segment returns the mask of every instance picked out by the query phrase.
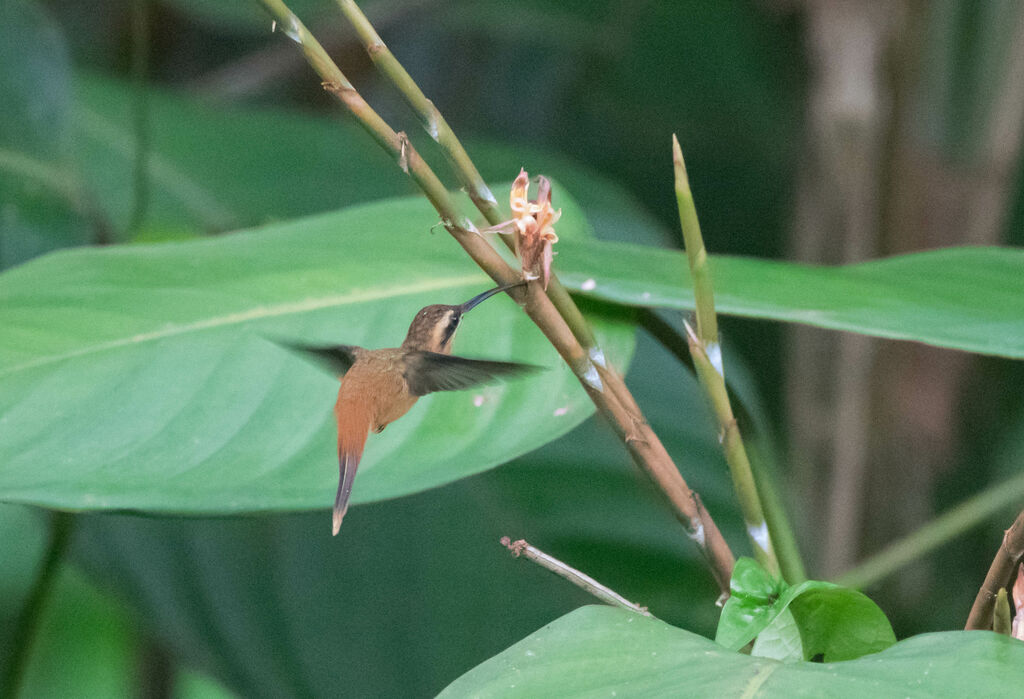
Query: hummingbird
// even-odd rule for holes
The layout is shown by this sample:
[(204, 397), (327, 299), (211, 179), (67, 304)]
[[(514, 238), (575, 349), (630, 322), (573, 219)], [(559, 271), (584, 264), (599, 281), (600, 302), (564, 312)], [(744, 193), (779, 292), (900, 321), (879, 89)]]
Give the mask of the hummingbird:
[(347, 509), (353, 483), (369, 431), (380, 433), (389, 424), (406, 414), (421, 396), (438, 391), (462, 390), (503, 377), (511, 377), (533, 372), (541, 368), (530, 364), (472, 359), (451, 355), (452, 342), (464, 314), (495, 294), (527, 283), (521, 281), (490, 289), (459, 305), (428, 305), (417, 312), (400, 348), (368, 349), (352, 345), (314, 346), (279, 343), (310, 356), (333, 372), (341, 381), (334, 412), (338, 431), (339, 482), (333, 510), (332, 534), (337, 535)]

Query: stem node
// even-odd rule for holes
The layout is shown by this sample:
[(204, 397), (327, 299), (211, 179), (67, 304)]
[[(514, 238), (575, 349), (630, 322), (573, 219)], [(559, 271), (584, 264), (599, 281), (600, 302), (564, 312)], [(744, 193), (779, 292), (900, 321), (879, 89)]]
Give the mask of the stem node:
[[(634, 463), (659, 489), (686, 530), (702, 528), (705, 542), (701, 549), (721, 590), (727, 590), (734, 562), (733, 554), (706, 509), (695, 507), (690, 490), (667, 451), (643, 417), (621, 377), (609, 367), (602, 370), (590, 359), (598, 345), (584, 317), (559, 281), (552, 274), (545, 294), (538, 284), (530, 284), (522, 307), (578, 378), (585, 391), (625, 445)], [(510, 283), (519, 277), (481, 235), (472, 234), (453, 222), (465, 220), (451, 194), (426, 162), (418, 156), (407, 139), (400, 143), (393, 129), (369, 106), (302, 23), (294, 19), (296, 31), (302, 33), (302, 49), (312, 68), (374, 139), (401, 162), (404, 154), (409, 174), (441, 216), (442, 223), (476, 263), (499, 284)], [(368, 48), (379, 43), (380, 49), (369, 53), (376, 66), (392, 81), (420, 117), (425, 129), (442, 146), (463, 186), (491, 225), (498, 225), (503, 219), (493, 196), (448, 124), (390, 52), (353, 0), (338, 0), (339, 6)], [(261, 0), (281, 23), (295, 18), (282, 0)], [(506, 245), (513, 242), (503, 235)]]

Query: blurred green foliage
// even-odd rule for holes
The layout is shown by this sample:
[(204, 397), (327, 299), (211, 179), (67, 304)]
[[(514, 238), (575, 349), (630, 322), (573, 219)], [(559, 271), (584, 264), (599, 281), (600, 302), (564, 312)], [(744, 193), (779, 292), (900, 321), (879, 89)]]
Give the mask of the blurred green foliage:
[[(49, 683), (56, 666), (80, 697), (126, 694), (153, 683), (177, 696), (257, 695), (428, 695), (562, 613), (588, 601), (582, 593), (504, 553), (496, 542), (501, 535), (524, 536), (670, 621), (707, 636), (715, 629), (714, 586), (677, 526), (628, 467), (620, 445), (593, 420), (566, 437), (495, 471), (408, 498), (354, 509), (341, 542), (323, 540), (322, 513), (251, 519), (196, 520), (109, 514), (78, 517), (71, 564), (62, 571), (40, 628), (25, 683), (26, 695), (47, 696), (66, 688)], [(212, 234), (412, 191), (406, 179), (332, 104), (285, 38), (269, 34), (269, 21), (254, 1), (236, 0), (65, 3), (12, 0), (0, 11), (0, 269), (69, 245)], [(677, 246), (668, 137), (678, 132), (710, 251), (782, 257), (791, 220), (808, 81), (802, 13), (759, 2), (595, 2), (379, 0), (363, 4), (389, 45), (461, 135), (488, 182), (508, 182), (521, 166), (553, 176), (574, 191), (599, 237)], [(732, 542), (743, 538), (715, 438), (696, 386), (665, 351), (641, 337), (629, 382), (655, 428)], [(1019, 365), (988, 358), (980, 366), (963, 409), (963, 468), (949, 470), (937, 505), (940, 509), (1024, 461)], [(978, 78), (998, 64), (995, 33), (969, 28), (998, 26), (998, 7), (980, 18), (939, 2), (946, 14), (934, 21), (949, 84), (923, 124), (946, 123), (950, 151), (971, 138)], [(885, 606), (899, 635), (960, 626), (1002, 528), (997, 523), (944, 549), (937, 568), (945, 572), (914, 605)], [(783, 400), (781, 330), (764, 322), (725, 320), (724, 337), (736, 351), (726, 358), (741, 391), (767, 438), (777, 429)], [(416, 122), (377, 77), (327, 0), (292, 3), (380, 112), (422, 143)], [(15, 619), (45, 545), (45, 521), (38, 513), (5, 504), (0, 511), (3, 538), (0, 620)], [(132, 15), (143, 6), (150, 36), (145, 77), (131, 73)], [(1007, 240), (1024, 241), (1024, 196), (1013, 196)], [(0, 651), (9, 647), (11, 623), (2, 624)], [(136, 177), (136, 158), (145, 159), (145, 187)]]

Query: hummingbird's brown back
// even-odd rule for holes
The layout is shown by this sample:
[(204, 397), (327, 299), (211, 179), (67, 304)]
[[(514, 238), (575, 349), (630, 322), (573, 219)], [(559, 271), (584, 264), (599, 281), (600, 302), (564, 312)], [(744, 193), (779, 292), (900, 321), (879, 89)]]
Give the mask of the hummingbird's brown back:
[(339, 483), (334, 505), (332, 529), (337, 534), (346, 511), (354, 479), (369, 430), (381, 431), (391, 422), (403, 416), (421, 396), (438, 391), (462, 390), (499, 378), (515, 376), (534, 371), (537, 367), (514, 363), (468, 359), (451, 355), (452, 343), (463, 314), (491, 296), (523, 283), (519, 282), (488, 290), (459, 305), (432, 305), (422, 308), (415, 316), (401, 347), (371, 350), (351, 345), (314, 347), (285, 343), (288, 347), (302, 351), (328, 366), (342, 380), (335, 407), (338, 435)]

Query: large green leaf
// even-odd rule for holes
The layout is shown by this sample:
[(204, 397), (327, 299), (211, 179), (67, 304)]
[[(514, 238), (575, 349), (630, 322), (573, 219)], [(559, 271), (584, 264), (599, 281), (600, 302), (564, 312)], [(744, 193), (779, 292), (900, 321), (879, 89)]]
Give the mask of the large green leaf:
[[(264, 338), (270, 336), (378, 347), (399, 345), (416, 310), (431, 302), (459, 302), (491, 284), (447, 235), (428, 233), (437, 219), (421, 199), (403, 199), (350, 209), (340, 213), (215, 239), (174, 244), (66, 251), (37, 260), (0, 276), (0, 463), (0, 498), (72, 509), (116, 508), (213, 513), (311, 508), (329, 504), (336, 477), (330, 413), (337, 382)], [(507, 298), (497, 298), (469, 315), (455, 344), (458, 354), (533, 362), (549, 369), (532, 378), (478, 390), (429, 396), (381, 436), (370, 438), (353, 495), (354, 502), (393, 497), (445, 483), (507, 461), (565, 433), (592, 412), (592, 404), (542, 335)], [(616, 365), (625, 365), (633, 343), (629, 326), (601, 323), (598, 328)], [(578, 209), (563, 196), (563, 232), (571, 240), (587, 227)]]
[[(523, 537), (648, 607), (659, 617), (705, 634), (713, 633), (720, 611), (713, 603), (719, 592), (696, 548), (632, 466), (621, 443), (600, 419), (592, 418), (563, 437), (497, 469), (410, 497), (362, 506), (347, 518), (342, 536), (331, 540), (321, 513), (204, 519), (91, 514), (78, 516), (75, 557), (96, 578), (133, 604), (138, 618), (183, 661), (214, 674), (239, 696), (290, 696), (294, 694), (364, 696), (433, 696), (459, 675), (511, 645), (546, 622), (592, 600), (584, 592), (524, 560), (511, 558), (497, 540), (502, 536)], [(698, 384), (669, 354), (641, 334), (628, 381), (638, 401), (729, 540), (743, 544), (745, 536), (714, 427)], [(388, 623), (378, 623), (385, 607)]]
[(559, 619), (458, 679), (440, 696), (461, 697), (607, 696), (613, 693), (629, 696), (744, 696), (772, 697), (817, 696), (842, 697), (887, 696), (936, 697), (997, 696), (1024, 682), (1024, 643), (988, 632), (953, 632), (926, 634), (908, 639), (878, 654), (840, 663), (781, 663), (728, 651), (704, 638), (653, 619), (609, 607), (585, 607)]
[[(977, 247), (942, 249), (840, 267), (815, 267), (791, 263), (747, 258), (713, 257), (711, 261), (717, 309), (723, 314), (787, 321), (887, 338), (909, 340), (985, 354), (1024, 359), (1024, 249)], [(685, 256), (678, 252), (621, 243), (570, 243), (559, 247), (558, 270), (566, 284), (603, 299), (633, 305), (693, 309), (693, 300)]]

